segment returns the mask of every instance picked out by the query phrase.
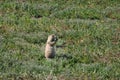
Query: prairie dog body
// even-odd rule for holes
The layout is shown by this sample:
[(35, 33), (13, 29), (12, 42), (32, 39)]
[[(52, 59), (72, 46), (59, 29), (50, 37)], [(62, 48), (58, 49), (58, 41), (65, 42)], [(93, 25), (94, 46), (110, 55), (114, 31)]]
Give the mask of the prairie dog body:
[(54, 45), (55, 45), (57, 41), (57, 37), (53, 34), (51, 35), (49, 35), (47, 41), (45, 49), (45, 57), (48, 58), (54, 58), (55, 54), (55, 52)]

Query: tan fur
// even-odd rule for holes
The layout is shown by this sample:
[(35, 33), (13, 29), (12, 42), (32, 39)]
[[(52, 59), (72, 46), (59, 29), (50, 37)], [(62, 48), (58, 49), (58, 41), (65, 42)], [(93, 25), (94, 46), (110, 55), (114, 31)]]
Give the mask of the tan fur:
[(51, 35), (49, 35), (47, 41), (45, 49), (45, 57), (48, 58), (54, 58), (55, 54), (55, 52), (54, 45), (55, 45), (57, 41), (57, 37), (53, 34)]

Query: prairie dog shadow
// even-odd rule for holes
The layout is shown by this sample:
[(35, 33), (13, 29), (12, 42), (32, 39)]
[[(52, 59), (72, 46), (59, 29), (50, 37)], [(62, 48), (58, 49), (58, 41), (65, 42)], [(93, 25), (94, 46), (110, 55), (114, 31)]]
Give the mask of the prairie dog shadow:
[(68, 46), (62, 45), (56, 45), (56, 48), (63, 48)]
[(56, 57), (66, 59), (72, 59), (72, 56), (67, 54), (59, 54), (61, 55), (56, 55)]
[(63, 43), (59, 45), (56, 45), (56, 48), (62, 48), (67, 47), (66, 44), (66, 42)]

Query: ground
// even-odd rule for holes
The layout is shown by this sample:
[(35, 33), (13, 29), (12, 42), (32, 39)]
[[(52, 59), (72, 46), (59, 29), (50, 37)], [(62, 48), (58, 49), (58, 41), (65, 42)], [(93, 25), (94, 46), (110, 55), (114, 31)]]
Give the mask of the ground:
[[(120, 80), (120, 0), (34, 0), (1, 0), (0, 3), (0, 79), (5, 80), (9, 79), (12, 80), (43, 80), (47, 79), (58, 80)], [(47, 38), (49, 34), (56, 34), (59, 38), (59, 39), (56, 45), (56, 51), (57, 53), (55, 58), (51, 60), (46, 60), (44, 56), (44, 49)]]

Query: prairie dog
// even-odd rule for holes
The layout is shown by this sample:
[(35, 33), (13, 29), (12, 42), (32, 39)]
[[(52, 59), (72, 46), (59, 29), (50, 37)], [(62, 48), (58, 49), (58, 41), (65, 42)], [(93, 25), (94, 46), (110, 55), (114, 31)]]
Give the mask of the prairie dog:
[(54, 46), (56, 43), (58, 39), (57, 38), (54, 34), (50, 35), (49, 34), (47, 41), (45, 49), (45, 57), (48, 58), (54, 58), (55, 54), (55, 51)]

